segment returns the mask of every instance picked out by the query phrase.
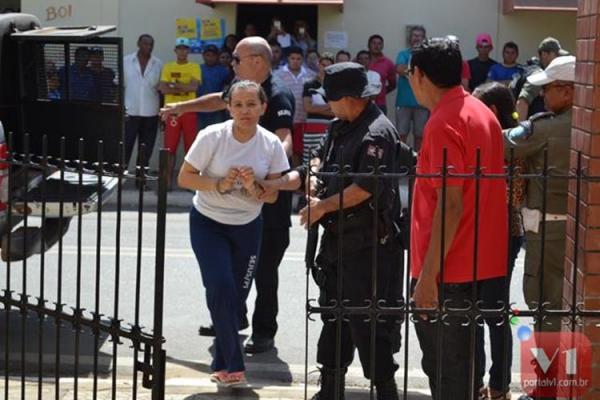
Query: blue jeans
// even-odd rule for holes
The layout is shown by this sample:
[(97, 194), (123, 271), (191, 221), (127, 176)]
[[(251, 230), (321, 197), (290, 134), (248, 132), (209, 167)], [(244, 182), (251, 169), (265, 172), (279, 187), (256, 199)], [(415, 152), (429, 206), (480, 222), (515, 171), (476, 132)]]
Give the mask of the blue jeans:
[(237, 372), (245, 370), (240, 340), (238, 336), (240, 315), (251, 287), (258, 263), (258, 252), (260, 247), (262, 227), (262, 216), (245, 225), (229, 225), (220, 223), (201, 214), (193, 207), (190, 213), (190, 234), (192, 247), (199, 264), (203, 282), (206, 292), (206, 299), (216, 333), (214, 358), (210, 368), (215, 371), (227, 370), (229, 372)]

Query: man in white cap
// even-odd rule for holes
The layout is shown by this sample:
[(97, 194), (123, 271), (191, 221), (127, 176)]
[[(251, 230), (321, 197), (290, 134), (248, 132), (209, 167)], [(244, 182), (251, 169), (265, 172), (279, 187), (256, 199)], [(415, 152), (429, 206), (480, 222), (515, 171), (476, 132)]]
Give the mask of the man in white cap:
[[(545, 151), (547, 148), (547, 173), (550, 177), (546, 182), (545, 189), (543, 177), (528, 180), (525, 203), (522, 212), (527, 244), (523, 283), (524, 297), (529, 307), (533, 309), (540, 307), (546, 310), (562, 309), (562, 295), (563, 289), (568, 187), (568, 180), (563, 178), (552, 178), (552, 176), (565, 176), (569, 174), (572, 109), (576, 58), (572, 56), (562, 56), (554, 59), (545, 70), (531, 75), (528, 80), (531, 84), (542, 87), (545, 105), (549, 112), (537, 114), (515, 128), (504, 131), (506, 159), (510, 159), (511, 149), (514, 149), (514, 156), (525, 159), (527, 173), (541, 174), (544, 170)], [(560, 317), (545, 317), (536, 319), (535, 331), (554, 332), (561, 330)], [(537, 396), (548, 396), (548, 388), (541, 388), (543, 393), (536, 389), (528, 395)], [(534, 397), (539, 399), (555, 398), (556, 397)]]

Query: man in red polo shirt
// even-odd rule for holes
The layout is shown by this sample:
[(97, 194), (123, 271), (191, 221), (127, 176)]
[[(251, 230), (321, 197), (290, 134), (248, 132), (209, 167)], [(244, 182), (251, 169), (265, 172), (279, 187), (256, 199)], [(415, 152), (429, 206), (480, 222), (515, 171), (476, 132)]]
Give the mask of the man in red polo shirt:
[[(502, 132), (494, 114), (482, 103), (466, 92), (461, 85), (462, 57), (457, 44), (447, 38), (429, 40), (413, 50), (408, 73), (409, 81), (418, 102), (430, 110), (431, 114), (424, 131), (424, 139), (417, 165), (417, 174), (429, 176), (416, 178), (412, 208), (411, 235), (411, 276), (413, 280), (413, 302), (418, 309), (436, 309), (440, 304), (444, 313), (450, 308), (470, 309), (470, 302), (475, 294), (482, 308), (497, 309), (499, 301), (503, 300), (507, 267), (507, 218), (506, 185), (504, 179), (476, 179), (456, 174), (476, 174), (479, 159), (479, 174), (486, 175), (504, 173)], [(470, 348), (472, 326), (465, 323), (468, 311), (459, 316), (446, 316), (441, 327), (424, 311), (418, 318), (415, 327), (423, 353), (422, 366), (429, 379), (433, 400), (469, 400), (475, 397), (479, 387), (478, 383), (470, 381), (468, 370), (477, 366), (471, 365)], [(439, 326), (442, 337), (441, 354), (438, 354), (437, 335)], [(438, 384), (437, 363), (441, 362), (441, 388)], [(500, 323), (503, 319), (497, 316), (493, 322)], [(473, 310), (473, 316), (481, 313)]]
[(382, 35), (375, 34), (370, 37), (368, 41), (368, 47), (371, 59), (368, 69), (376, 72), (381, 76), (382, 89), (380, 93), (375, 99), (376, 105), (387, 115), (386, 95), (396, 89), (397, 81), (395, 64), (383, 54), (384, 42)]

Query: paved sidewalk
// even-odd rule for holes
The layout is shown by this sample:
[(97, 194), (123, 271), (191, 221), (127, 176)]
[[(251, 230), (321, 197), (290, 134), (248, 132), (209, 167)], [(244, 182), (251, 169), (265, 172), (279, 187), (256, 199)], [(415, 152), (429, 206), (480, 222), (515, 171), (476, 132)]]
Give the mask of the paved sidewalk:
[[(301, 384), (295, 384), (288, 386), (275, 386), (267, 382), (253, 382), (242, 388), (219, 388), (206, 377), (195, 378), (183, 378), (167, 379), (165, 400), (200, 400), (217, 399), (221, 400), (238, 399), (248, 400), (261, 399), (296, 400), (305, 398), (305, 387)], [(115, 398), (120, 400), (133, 399), (131, 380), (118, 380), (115, 391)], [(93, 399), (93, 383), (90, 378), (79, 379), (77, 400), (84, 400)], [(59, 399), (74, 399), (75, 397), (72, 378), (62, 378), (60, 384)], [(107, 400), (112, 398), (112, 389), (111, 380), (107, 379), (98, 380), (97, 400)], [(360, 388), (347, 388), (345, 398), (350, 400), (369, 399), (368, 389)], [(42, 399), (48, 399), (55, 398), (55, 386), (53, 380), (45, 380), (42, 386)], [(25, 399), (37, 399), (39, 394), (36, 380), (26, 382), (25, 391)], [(20, 380), (15, 379), (10, 382), (9, 400), (21, 399), (21, 387)], [(430, 398), (425, 391), (416, 391), (410, 390), (406, 400), (425, 400)], [(138, 388), (137, 400), (151, 400), (151, 394), (148, 389)], [(317, 391), (317, 387), (312, 385), (307, 388), (308, 400)], [(4, 379), (0, 384), (0, 393), (4, 393)]]
[[(258, 371), (248, 370), (249, 383), (246, 387), (230, 388), (222, 388), (209, 381), (209, 372), (202, 363), (189, 362), (186, 366), (180, 363), (167, 363), (165, 400), (206, 400), (211, 399), (228, 400), (233, 399), (248, 400), (263, 399), (296, 400), (304, 399), (306, 394), (309, 400), (318, 389), (317, 382), (318, 374), (310, 374), (308, 388), (301, 381), (285, 382), (272, 379), (256, 378)], [(116, 385), (114, 390), (116, 399), (121, 400), (133, 399), (133, 391), (130, 368), (119, 359), (120, 365)], [(365, 381), (361, 384), (355, 377), (357, 371), (349, 371), (351, 384), (347, 386), (345, 396), (346, 400), (369, 400), (369, 388)], [(113, 388), (110, 376), (104, 376), (98, 381), (97, 400), (112, 400)], [(93, 400), (93, 380), (87, 377), (79, 379), (77, 400)], [(60, 379), (59, 399), (75, 399), (73, 377), (65, 377)], [(400, 400), (430, 400), (429, 390), (422, 388), (409, 388), (406, 398), (400, 393)], [(43, 379), (41, 399), (54, 399), (56, 394), (54, 378), (48, 377)], [(26, 378), (24, 399), (38, 399), (37, 377)], [(21, 382), (19, 377), (11, 377), (9, 385), (9, 400), (21, 399)], [(141, 387), (141, 375), (139, 375), (137, 400), (151, 400), (151, 391)], [(0, 380), (0, 395), (4, 394), (4, 381), (3, 376)], [(402, 384), (402, 374), (397, 374), (399, 389)], [(514, 392), (513, 400), (519, 396)]]
[[(266, 379), (269, 374), (262, 373), (258, 368), (250, 368), (247, 372), (249, 384), (243, 387), (231, 388), (223, 388), (210, 381), (210, 372), (204, 362), (178, 361), (175, 363), (167, 362), (165, 400), (194, 400), (217, 399), (221, 400), (238, 399), (248, 400), (263, 399), (294, 400), (304, 399), (306, 394), (309, 400), (317, 390), (318, 374), (310, 374), (308, 388), (303, 383), (299, 373), (294, 375), (292, 382), (279, 380), (276, 374), (270, 379)], [(131, 359), (119, 359), (116, 384), (114, 390), (116, 399), (123, 400), (133, 399), (133, 391)], [(349, 400), (369, 399), (369, 389), (365, 381), (356, 385), (348, 384), (345, 397)], [(113, 388), (110, 375), (103, 375), (98, 381), (97, 400), (112, 400)], [(77, 400), (93, 400), (93, 381), (91, 377), (85, 377), (78, 380)], [(60, 378), (58, 399), (75, 399), (74, 380), (71, 376)], [(56, 385), (53, 377), (49, 376), (43, 378), (41, 399), (54, 399), (56, 395)], [(26, 377), (24, 399), (38, 399), (37, 376)], [(21, 382), (19, 376), (12, 376), (9, 382), (9, 400), (21, 399)], [(423, 400), (430, 399), (427, 389), (410, 389), (406, 400)], [(137, 399), (151, 400), (151, 391), (141, 387), (141, 373), (138, 377)], [(0, 396), (4, 394), (5, 383), (3, 375), (0, 379)], [(350, 381), (356, 382), (356, 371), (351, 370), (349, 374)]]

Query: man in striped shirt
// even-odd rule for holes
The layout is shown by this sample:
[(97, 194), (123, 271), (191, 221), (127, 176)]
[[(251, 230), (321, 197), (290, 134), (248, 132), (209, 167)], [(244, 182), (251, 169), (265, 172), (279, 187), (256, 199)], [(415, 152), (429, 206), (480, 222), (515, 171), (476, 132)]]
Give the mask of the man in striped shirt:
[(292, 134), (293, 144), (293, 162), (297, 164), (302, 157), (303, 149), (303, 125), (306, 120), (306, 113), (303, 101), (303, 91), (305, 83), (315, 78), (316, 74), (311, 70), (304, 67), (304, 56), (301, 48), (297, 47), (292, 47), (288, 49), (288, 63), (275, 72), (275, 77), (283, 82), (290, 90), (293, 94), (295, 101), (294, 125)]

